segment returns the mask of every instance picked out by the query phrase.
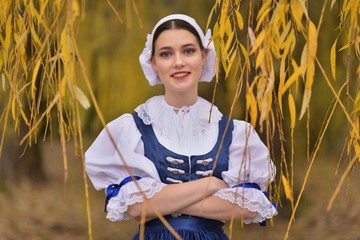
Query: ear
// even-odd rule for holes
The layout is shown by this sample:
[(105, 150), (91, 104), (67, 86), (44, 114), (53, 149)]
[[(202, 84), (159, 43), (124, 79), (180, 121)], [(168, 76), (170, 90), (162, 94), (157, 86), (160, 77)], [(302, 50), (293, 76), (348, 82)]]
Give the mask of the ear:
[(202, 52), (202, 65), (204, 65), (206, 63), (208, 55), (208, 49), (203, 49)]
[(151, 60), (152, 69), (153, 67), (154, 71), (158, 72), (157, 71), (157, 68), (156, 61), (154, 56), (152, 56), (150, 62)]

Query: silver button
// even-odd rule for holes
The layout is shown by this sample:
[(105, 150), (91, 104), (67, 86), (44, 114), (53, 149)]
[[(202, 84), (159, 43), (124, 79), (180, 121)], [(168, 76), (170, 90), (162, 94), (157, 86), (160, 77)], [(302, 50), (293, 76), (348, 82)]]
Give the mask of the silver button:
[(212, 158), (208, 158), (208, 159), (201, 160), (197, 160), (196, 163), (204, 166), (210, 165), (208, 164), (214, 160)]
[(183, 174), (186, 172), (184, 170), (180, 169), (173, 168), (169, 167), (167, 167), (167, 170), (171, 172), (176, 175), (179, 174)]
[(180, 159), (178, 159), (170, 157), (166, 157), (166, 160), (171, 163), (175, 165), (178, 165), (184, 163), (184, 160)]

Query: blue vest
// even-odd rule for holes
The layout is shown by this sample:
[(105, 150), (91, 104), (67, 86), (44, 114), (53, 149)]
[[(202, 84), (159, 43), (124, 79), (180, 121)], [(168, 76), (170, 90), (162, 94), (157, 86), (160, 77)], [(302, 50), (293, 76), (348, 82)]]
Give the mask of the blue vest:
[[(151, 125), (145, 125), (136, 112), (132, 114), (137, 127), (141, 134), (141, 138), (144, 144), (144, 155), (154, 163), (162, 182), (168, 184), (186, 182), (202, 178), (210, 175), (215, 163), (216, 164), (213, 175), (220, 179), (222, 179), (221, 173), (228, 170), (229, 149), (232, 139), (232, 133), (234, 126), (233, 121), (230, 121), (227, 131), (226, 128), (228, 118), (224, 116), (222, 118), (219, 122), (219, 132), (217, 142), (211, 151), (205, 154), (188, 156), (175, 153), (160, 144)], [(222, 137), (226, 129), (226, 133), (222, 144)], [(221, 146), (218, 158), (216, 158), (218, 151)]]

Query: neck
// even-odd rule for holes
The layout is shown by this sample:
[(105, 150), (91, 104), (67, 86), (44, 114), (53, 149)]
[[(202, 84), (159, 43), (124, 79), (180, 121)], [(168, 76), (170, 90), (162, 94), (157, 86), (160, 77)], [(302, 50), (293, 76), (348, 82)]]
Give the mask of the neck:
[(191, 106), (195, 104), (197, 102), (198, 96), (197, 91), (196, 94), (185, 93), (173, 94), (175, 93), (167, 94), (165, 91), (165, 101), (170, 105), (177, 108), (180, 108), (184, 106)]

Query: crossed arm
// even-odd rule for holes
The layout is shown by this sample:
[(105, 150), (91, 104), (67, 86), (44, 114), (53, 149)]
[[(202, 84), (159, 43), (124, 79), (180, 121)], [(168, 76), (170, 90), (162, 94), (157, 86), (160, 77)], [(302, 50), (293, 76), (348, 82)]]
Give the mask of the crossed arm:
[(218, 220), (225, 220), (247, 218), (254, 218), (257, 214), (256, 212), (252, 212), (228, 201), (212, 195), (212, 194), (221, 189), (229, 187), (224, 181), (212, 176), (189, 182), (177, 184), (171, 184), (166, 186), (152, 198), (148, 200), (149, 204), (145, 201), (141, 203), (137, 203), (129, 206), (127, 213), (136, 220), (140, 221), (143, 208), (145, 208), (146, 214), (146, 220), (149, 220), (157, 217), (157, 216), (151, 205), (156, 206), (156, 207), (160, 214), (165, 215), (174, 213), (178, 213)]

